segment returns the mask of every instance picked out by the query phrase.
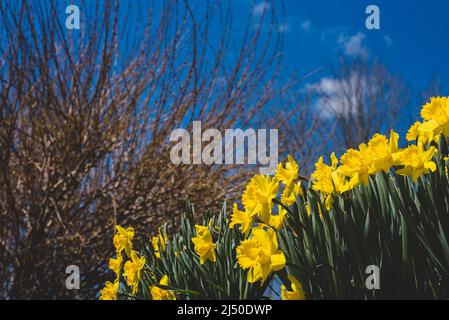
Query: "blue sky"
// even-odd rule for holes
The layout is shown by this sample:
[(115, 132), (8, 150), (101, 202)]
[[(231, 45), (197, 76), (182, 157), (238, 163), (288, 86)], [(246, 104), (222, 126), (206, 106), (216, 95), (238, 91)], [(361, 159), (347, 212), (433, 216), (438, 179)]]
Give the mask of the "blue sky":
[[(284, 62), (289, 70), (296, 70), (301, 74), (305, 74), (317, 68), (322, 68), (317, 77), (329, 75), (330, 68), (338, 53), (350, 56), (365, 55), (370, 59), (380, 59), (390, 70), (401, 75), (412, 90), (412, 103), (417, 103), (420, 92), (424, 90), (432, 77), (438, 77), (441, 82), (443, 93), (447, 94), (449, 75), (449, 1), (441, 0), (413, 0), (409, 1), (397, 0), (370, 1), (358, 0), (316, 0), (312, 1), (296, 0), (285, 0), (282, 8), (280, 0), (273, 2), (281, 16), (280, 22), (285, 39)], [(380, 30), (367, 30), (365, 26), (365, 8), (372, 3), (380, 8)], [(238, 1), (244, 12), (250, 9), (256, 14), (270, 5), (268, 1)]]
[[(372, 60), (381, 60), (393, 73), (401, 75), (411, 92), (407, 123), (418, 116), (417, 112), (422, 101), (421, 95), (431, 79), (435, 77), (440, 80), (443, 95), (449, 95), (449, 1), (445, 0), (327, 0), (231, 0), (235, 24), (233, 31), (243, 29), (249, 14), (257, 16), (274, 5), (279, 23), (279, 30), (284, 38), (283, 60), (286, 72), (296, 71), (301, 77), (320, 67), (320, 71), (307, 81), (316, 82), (331, 75), (331, 67), (336, 64), (336, 57), (343, 55), (355, 58), (364, 56)], [(380, 30), (367, 30), (365, 26), (366, 15), (365, 8), (372, 3), (380, 8)], [(139, 15), (161, 4), (157, 1), (143, 1)], [(194, 11), (200, 11), (208, 1), (204, 0), (193, 0)], [(64, 0), (68, 3), (76, 3), (80, 1)], [(129, 0), (123, 2), (125, 8)], [(94, 2), (88, 2), (91, 6)], [(64, 12), (60, 12), (64, 18)]]
[[(424, 89), (432, 77), (439, 77), (443, 90), (449, 90), (449, 8), (449, 1), (444, 0), (294, 0), (232, 0), (235, 24), (239, 29), (239, 22), (245, 24), (250, 13), (256, 16), (273, 5), (279, 20), (280, 30), (284, 37), (284, 62), (288, 70), (295, 70), (301, 75), (321, 67), (321, 71), (316, 77), (326, 76), (337, 54), (356, 55), (365, 55), (372, 59), (378, 59), (385, 63), (389, 69), (402, 76), (415, 94)], [(365, 26), (366, 7), (371, 4), (377, 5), (380, 9), (381, 30), (367, 30)], [(145, 0), (140, 4), (141, 14), (161, 3), (153, 0)], [(209, 0), (193, 0), (194, 11), (200, 11)], [(66, 4), (72, 3), (81, 5), (81, 11), (86, 10), (84, 1), (64, 0)], [(122, 2), (123, 13), (130, 0)], [(95, 3), (87, 1), (88, 7)], [(61, 12), (63, 19), (66, 13)]]

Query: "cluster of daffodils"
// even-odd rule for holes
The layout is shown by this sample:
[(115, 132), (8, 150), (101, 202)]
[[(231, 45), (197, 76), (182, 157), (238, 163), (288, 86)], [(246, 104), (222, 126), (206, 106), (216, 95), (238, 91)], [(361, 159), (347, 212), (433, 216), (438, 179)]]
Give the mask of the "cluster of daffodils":
[[(388, 137), (377, 133), (366, 143), (362, 143), (357, 149), (349, 149), (338, 159), (334, 152), (330, 155), (331, 165), (326, 164), (323, 157), (319, 158), (309, 181), (309, 186), (302, 186), (300, 180), (309, 180), (299, 175), (299, 164), (289, 155), (284, 165), (280, 163), (274, 176), (264, 175), (257, 175), (252, 178), (244, 190), (240, 203), (234, 203), (228, 227), (241, 231), (242, 239), (235, 250), (238, 267), (247, 271), (247, 283), (258, 283), (262, 286), (272, 274), (286, 268), (286, 258), (278, 244), (278, 235), (283, 232), (287, 212), (286, 208), (296, 202), (297, 197), (304, 195), (309, 187), (318, 192), (327, 211), (333, 207), (335, 199), (359, 186), (368, 184), (369, 177), (380, 172), (394, 172), (399, 175), (410, 176), (414, 183), (422, 175), (436, 171), (436, 163), (432, 160), (437, 150), (435, 146), (441, 135), (445, 137), (449, 135), (449, 98), (433, 98), (420, 112), (424, 122), (416, 122), (408, 131), (406, 139), (417, 143), (399, 149), (399, 135), (392, 129)], [(101, 299), (117, 299), (124, 258), (128, 258), (123, 267), (123, 276), (133, 295), (139, 291), (139, 282), (146, 260), (131, 248), (135, 229), (118, 227), (113, 242), (118, 256), (110, 259), (109, 267), (116, 275), (116, 279), (113, 283), (107, 282), (101, 292)], [(195, 225), (195, 236), (190, 239), (195, 255), (194, 259), (198, 259), (201, 267), (207, 263), (214, 264), (217, 260), (217, 245), (210, 230), (211, 226)], [(286, 270), (290, 282), (288, 287), (281, 285), (281, 298), (287, 300), (303, 300), (306, 296), (300, 282)], [(153, 299), (176, 300), (176, 292), (167, 289), (170, 283), (169, 277), (165, 275), (159, 280), (158, 285), (153, 285), (149, 288)], [(160, 229), (158, 235), (152, 237), (151, 242), (154, 252), (155, 259), (161, 259), (161, 252), (165, 251), (168, 238)], [(310, 208), (305, 200), (306, 211), (310, 214)], [(318, 208), (321, 217), (323, 210)]]
[[(276, 209), (273, 201), (281, 191), (280, 201), (284, 206), (292, 205), (296, 200), (296, 196), (303, 194), (301, 183), (299, 179), (299, 166), (292, 157), (288, 156), (285, 166), (281, 163), (278, 165), (276, 173), (273, 178), (269, 176), (257, 175), (251, 179), (244, 192), (241, 201), (243, 208), (239, 209), (238, 203), (233, 205), (233, 212), (231, 216), (230, 227), (237, 226), (246, 237), (236, 249), (238, 265), (243, 269), (248, 270), (247, 279), (249, 283), (260, 282), (261, 286), (265, 282), (271, 273), (285, 268), (286, 260), (284, 253), (278, 248), (277, 233), (284, 227), (284, 220), (287, 212), (282, 205), (278, 204)], [(286, 287), (282, 286), (282, 299), (295, 299), (304, 298), (302, 287), (294, 277), (290, 275), (291, 286), (293, 291), (287, 291)]]
[(357, 149), (350, 149), (338, 160), (334, 153), (331, 154), (331, 165), (325, 164), (322, 156), (315, 165), (316, 170), (312, 174), (312, 188), (321, 193), (324, 199), (326, 207), (329, 211), (332, 206), (334, 197), (350, 190), (360, 184), (367, 184), (369, 176), (382, 171), (387, 173), (395, 165), (400, 165), (403, 163), (401, 155), (405, 150), (399, 151), (398, 145), (399, 135), (392, 130), (388, 140), (386, 136), (379, 134), (375, 134), (367, 144), (363, 143)]
[(281, 229), (283, 225), (283, 221), (285, 217), (286, 211), (282, 206), (278, 205), (278, 209), (277, 214), (273, 214), (273, 209), (274, 205), (273, 200), (278, 195), (280, 183), (284, 185), (284, 191), (282, 192), (281, 201), (286, 205), (290, 205), (294, 203), (296, 194), (302, 194), (301, 183), (298, 179), (299, 175), (299, 166), (291, 156), (289, 156), (286, 165), (279, 164), (274, 178), (267, 176), (257, 175), (251, 179), (243, 194), (242, 199), (243, 210), (239, 209), (238, 205), (235, 203), (233, 207), (233, 212), (230, 225), (231, 228), (238, 224), (241, 231), (247, 235), (255, 222), (260, 222), (260, 224), (271, 227), (277, 230)]
[[(285, 165), (279, 163), (275, 177), (256, 175), (248, 184), (242, 198), (243, 211), (235, 203), (228, 228), (238, 228), (245, 236), (236, 249), (236, 256), (239, 267), (247, 271), (247, 282), (252, 283), (260, 282), (260, 285), (264, 284), (271, 274), (286, 267), (286, 257), (278, 247), (277, 233), (283, 228), (286, 211), (280, 204), (275, 209), (273, 201), (281, 190), (281, 200), (284, 206), (294, 204), (297, 195), (303, 194), (299, 177), (299, 166), (290, 155)], [(108, 300), (117, 299), (123, 262), (126, 256), (129, 260), (125, 262), (123, 275), (126, 281), (126, 285), (132, 289), (131, 294), (135, 295), (139, 289), (139, 283), (145, 263), (145, 257), (139, 257), (137, 252), (133, 250), (132, 241), (134, 237), (134, 229), (117, 226), (117, 233), (113, 240), (117, 256), (110, 259), (109, 267), (116, 275), (116, 280), (112, 283), (108, 281), (102, 289), (100, 299)], [(194, 251), (201, 265), (208, 263), (215, 263), (217, 259), (216, 250), (217, 246), (210, 231), (210, 226), (195, 225), (195, 236), (190, 239), (193, 245)], [(172, 290), (162, 289), (170, 284), (168, 276), (164, 275), (160, 280), (158, 285), (151, 286), (150, 290), (152, 298), (156, 300), (176, 300), (176, 294)], [(304, 299), (304, 293), (301, 285), (296, 278), (289, 274), (291, 291), (282, 285), (282, 299)], [(161, 258), (161, 253), (165, 250), (168, 239), (166, 234), (159, 229), (158, 235), (152, 237), (151, 242), (156, 260)]]
[[(116, 257), (109, 260), (109, 268), (117, 276), (114, 282), (107, 281), (104, 288), (101, 291), (100, 300), (117, 300), (121, 276), (123, 276), (126, 282), (126, 285), (132, 289), (132, 294), (136, 294), (139, 289), (139, 284), (142, 272), (146, 262), (145, 257), (139, 256), (138, 252), (133, 249), (132, 241), (135, 233), (133, 228), (128, 228), (126, 229), (120, 226), (116, 226), (117, 233), (114, 235), (113, 242), (116, 252)], [(157, 300), (166, 299), (171, 300), (175, 299), (175, 295), (169, 290), (165, 290), (153, 285), (150, 289), (153, 299)], [(165, 239), (160, 233), (156, 240), (152, 240), (163, 247)], [(168, 286), (168, 277), (164, 275), (158, 283), (163, 286)], [(128, 260), (123, 264), (125, 256)]]
[(135, 233), (133, 228), (129, 228), (125, 229), (120, 226), (116, 226), (117, 232), (114, 236), (113, 243), (116, 250), (116, 257), (109, 260), (109, 268), (115, 273), (116, 277), (114, 283), (107, 281), (104, 288), (101, 291), (100, 300), (116, 300), (120, 283), (120, 278), (122, 274), (123, 260), (124, 262), (123, 253), (130, 259), (125, 264), (125, 271), (123, 274), (130, 286), (133, 286), (133, 291), (137, 293), (141, 269), (145, 263), (145, 259), (141, 260), (136, 252), (132, 250), (132, 241)]
[(421, 176), (436, 171), (436, 164), (432, 159), (437, 150), (434, 144), (438, 143), (441, 135), (448, 136), (449, 132), (449, 98), (445, 97), (432, 98), (430, 102), (423, 106), (421, 113), (424, 122), (417, 122), (411, 126), (406, 136), (407, 141), (415, 141), (417, 142), (403, 149), (398, 148), (399, 135), (391, 129), (389, 140), (386, 136), (376, 133), (367, 144), (362, 143), (357, 150), (350, 149), (338, 160), (334, 153), (331, 156), (331, 165), (325, 165), (322, 156), (315, 165), (316, 169), (312, 175), (313, 189), (321, 192), (325, 200), (326, 208), (330, 210), (335, 196), (343, 194), (360, 184), (367, 184), (370, 176), (382, 171), (388, 173), (393, 167), (396, 174), (410, 176), (414, 182)]
[(406, 139), (409, 141), (417, 141), (423, 144), (426, 144), (433, 141), (437, 143), (441, 134), (445, 136), (449, 136), (449, 97), (432, 97), (430, 102), (424, 105), (421, 111), (422, 122), (418, 121), (413, 124), (406, 135)]
[[(413, 124), (407, 135), (407, 140), (418, 142), (403, 149), (398, 148), (399, 135), (392, 129), (388, 138), (384, 135), (375, 133), (369, 142), (360, 144), (359, 149), (349, 149), (338, 159), (334, 153), (331, 154), (331, 165), (327, 165), (321, 156), (316, 164), (310, 180), (312, 188), (320, 193), (327, 210), (331, 209), (335, 198), (353, 189), (360, 184), (367, 185), (370, 176), (380, 172), (388, 173), (393, 167), (396, 174), (410, 176), (412, 181), (416, 181), (421, 175), (436, 171), (436, 164), (432, 159), (437, 150), (430, 142), (438, 142), (441, 134), (445, 136), (449, 134), (449, 98), (432, 98), (430, 102), (423, 107), (421, 115), (425, 122)], [(270, 273), (282, 269), (285, 265), (285, 256), (278, 248), (275, 231), (281, 231), (286, 212), (280, 204), (275, 214), (273, 199), (278, 196), (280, 183), (284, 187), (279, 201), (286, 206), (293, 204), (296, 200), (296, 196), (303, 194), (299, 177), (299, 166), (292, 157), (288, 156), (285, 166), (279, 163), (275, 177), (257, 175), (250, 181), (243, 194), (241, 201), (243, 206), (243, 210), (239, 209), (238, 205), (234, 204), (230, 227), (238, 225), (241, 231), (248, 237), (237, 249), (237, 257), (239, 265), (244, 269), (248, 269), (248, 282), (265, 281)], [(282, 299), (303, 299), (304, 295), (301, 284), (293, 276), (289, 275), (293, 291), (287, 291), (284, 285), (282, 289)], [(306, 209), (310, 214), (310, 210), (306, 202)]]

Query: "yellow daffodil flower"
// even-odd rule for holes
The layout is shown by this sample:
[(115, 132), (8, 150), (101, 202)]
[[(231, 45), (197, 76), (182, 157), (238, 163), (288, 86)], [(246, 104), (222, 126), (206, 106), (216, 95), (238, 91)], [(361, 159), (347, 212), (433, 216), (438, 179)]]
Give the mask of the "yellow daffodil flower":
[(371, 153), (367, 145), (362, 143), (359, 147), (359, 150), (349, 149), (341, 158), (341, 163), (340, 172), (348, 176), (352, 177), (357, 176), (357, 181), (364, 184), (368, 184), (369, 172), (373, 161)]
[(101, 294), (99, 298), (101, 300), (117, 300), (117, 296), (119, 284), (119, 281), (117, 280), (113, 283), (112, 283), (109, 281), (105, 282), (105, 287), (101, 290)]
[(449, 99), (446, 97), (432, 97), (429, 103), (423, 106), (421, 113), (421, 117), (426, 121), (423, 125), (427, 123), (430, 129), (431, 127), (436, 137), (442, 132), (445, 136), (449, 136)]
[(132, 241), (134, 237), (134, 228), (130, 228), (124, 229), (123, 227), (116, 225), (117, 232), (114, 236), (113, 241), (115, 247), (118, 254), (122, 252), (124, 250), (127, 256), (130, 257), (132, 249)]
[(230, 226), (231, 228), (236, 225), (240, 225), (240, 230), (247, 235), (254, 221), (256, 214), (264, 224), (269, 224), (273, 203), (272, 201), (277, 195), (279, 187), (279, 181), (275, 178), (272, 179), (270, 176), (255, 175), (249, 182), (242, 196), (242, 203), (244, 207), (244, 211), (240, 210), (237, 204), (234, 203)]
[(216, 244), (212, 240), (212, 236), (208, 228), (209, 227), (204, 226), (196, 225), (196, 237), (192, 238), (192, 241), (194, 245), (194, 249), (196, 253), (200, 256), (200, 263), (203, 264), (208, 260), (212, 262), (216, 262), (216, 256), (215, 252)]
[[(416, 121), (409, 129), (406, 135), (406, 140), (409, 141), (415, 141), (419, 138), (420, 134), (420, 130), (419, 129), (422, 123), (420, 121)], [(421, 141), (421, 138), (420, 139)]]
[(136, 294), (138, 290), (138, 286), (140, 279), (141, 275), (141, 271), (143, 268), (145, 264), (145, 258), (143, 257), (139, 257), (136, 251), (132, 251), (131, 256), (131, 260), (127, 261), (124, 266), (124, 276), (127, 281), (128, 286), (132, 286), (133, 287), (132, 294)]
[(429, 103), (424, 105), (421, 111), (421, 116), (424, 120), (422, 123), (418, 121), (411, 126), (406, 136), (407, 141), (416, 141), (416, 140), (425, 145), (432, 141), (438, 143), (439, 141), (440, 134), (449, 135), (449, 99), (446, 97), (432, 97)]
[(396, 171), (396, 173), (402, 175), (411, 176), (412, 180), (415, 181), (423, 174), (426, 174), (430, 172), (434, 172), (436, 169), (436, 164), (432, 160), (433, 156), (437, 150), (436, 148), (432, 146), (428, 150), (424, 150), (422, 146), (412, 145), (400, 151), (394, 155), (395, 164), (403, 166), (404, 167)]
[[(174, 292), (171, 290), (162, 289), (155, 285), (152, 285), (150, 289), (152, 298), (154, 300), (176, 300), (176, 296)], [(167, 275), (164, 275), (161, 279), (159, 283), (160, 285), (167, 286), (169, 285), (169, 279)]]
[(272, 271), (277, 271), (285, 267), (286, 261), (284, 254), (281, 250), (278, 249), (278, 244), (275, 231), (272, 228), (266, 231), (262, 228), (256, 228), (252, 230), (252, 235), (250, 239), (244, 240), (241, 243), (237, 248), (237, 259), (239, 264), (242, 269), (248, 269), (248, 274), (247, 279), (250, 284), (260, 280), (262, 285)]
[(297, 195), (301, 195), (303, 194), (300, 181), (296, 182), (298, 183), (292, 183), (285, 188), (283, 194), (282, 192), (281, 200), (285, 205), (289, 206), (296, 202), (296, 197)]
[(238, 209), (238, 205), (234, 202), (233, 208), (233, 212), (231, 216), (231, 221), (229, 225), (230, 228), (232, 228), (236, 225), (240, 225), (240, 229), (246, 236), (249, 232), (253, 221), (253, 219), (250, 213), (246, 211), (242, 211)]
[(122, 254), (118, 254), (117, 257), (118, 258), (110, 258), (109, 263), (109, 269), (113, 271), (117, 276), (118, 278), (120, 275), (123, 262), (123, 258)]
[(301, 284), (294, 276), (290, 275), (288, 277), (289, 281), (290, 279), (292, 291), (288, 291), (286, 287), (283, 284), (281, 287), (281, 296), (282, 300), (305, 300), (305, 295)]
[(283, 206), (278, 205), (278, 214), (276, 215), (271, 215), (269, 223), (269, 227), (270, 226), (279, 231), (280, 230), (283, 228), (284, 224), (285, 217), (287, 213), (287, 210), (282, 207)]
[[(425, 145), (433, 141), (437, 143), (438, 143), (441, 132), (438, 128), (439, 126), (437, 122), (433, 120), (429, 120), (431, 121), (426, 121), (419, 125), (417, 129), (417, 138), (413, 140), (417, 140), (419, 144), (421, 144)], [(409, 135), (415, 134), (416, 134), (416, 133), (412, 133)]]
[(338, 195), (350, 190), (356, 186), (358, 182), (358, 176), (354, 175), (348, 180), (338, 167), (338, 160), (335, 155), (336, 154), (332, 152), (331, 157), (332, 162), (331, 166), (325, 164), (321, 156), (318, 161), (315, 165), (316, 169), (312, 174), (312, 178), (313, 182), (312, 188), (317, 191), (319, 191), (324, 195), (326, 208), (328, 211), (332, 207), (334, 194)]
[(257, 215), (261, 219), (263, 223), (268, 224), (269, 222), (271, 211), (273, 207), (273, 203), (272, 201), (277, 195), (279, 187), (279, 181), (275, 178), (272, 179), (270, 176), (257, 175), (252, 178), (247, 187), (242, 197), (242, 202), (244, 206), (246, 211), (252, 216)]
[(277, 171), (275, 175), (275, 178), (279, 181), (283, 183), (287, 186), (289, 186), (294, 183), (294, 182), (298, 177), (299, 166), (296, 162), (292, 156), (288, 155), (286, 164), (285, 165), (285, 169), (281, 163), (278, 164)]
[(256, 184), (254, 179), (251, 179), (246, 187), (244, 192), (242, 196), (242, 203), (244, 207), (244, 211), (240, 210), (237, 204), (233, 204), (233, 212), (231, 216), (230, 228), (232, 228), (236, 225), (240, 225), (240, 229), (243, 233), (247, 235), (250, 229), (253, 222), (253, 217), (260, 211), (262, 206), (257, 202), (256, 195)]
[(393, 130), (391, 130), (390, 137), (389, 141), (384, 135), (379, 134), (375, 134), (372, 138), (368, 143), (368, 150), (366, 151), (370, 153), (371, 168), (369, 170), (369, 174), (371, 175), (381, 171), (383, 171), (386, 173), (390, 170), (393, 165), (393, 154), (398, 151), (398, 143), (399, 135)]
[(332, 161), (332, 165), (330, 166), (324, 163), (323, 157), (320, 157), (318, 161), (315, 165), (315, 170), (312, 174), (313, 184), (312, 188), (317, 191), (319, 191), (325, 194), (331, 194), (337, 192), (334, 183), (333, 179), (332, 174), (336, 169), (338, 164), (338, 160), (333, 152), (331, 156)]
[(260, 205), (260, 209), (257, 212), (261, 220), (265, 223), (269, 223), (272, 207), (273, 209), (273, 204), (272, 200), (277, 196), (279, 185), (279, 181), (275, 178), (271, 179), (271, 177), (269, 176), (255, 175), (254, 179), (256, 186), (256, 190), (255, 194), (257, 203)]
[(279, 163), (275, 177), (278, 181), (282, 182), (285, 186), (285, 188), (282, 194), (281, 199), (282, 202), (287, 205), (292, 205), (296, 200), (296, 195), (302, 194), (301, 182), (294, 183), (298, 178), (299, 165), (296, 162), (292, 156), (288, 155), (287, 159), (288, 159), (285, 165), (285, 169), (282, 164), (283, 163)]
[(153, 236), (151, 240), (156, 258), (159, 259), (160, 259), (160, 252), (161, 250), (164, 251), (168, 240), (167, 234), (163, 233), (160, 228), (157, 236)]
[(248, 212), (251, 214), (256, 214), (258, 209), (259, 211), (260, 209), (260, 205), (257, 201), (256, 196), (256, 185), (254, 177), (250, 180), (250, 181), (246, 187), (244, 192), (242, 196), (242, 203), (245, 208), (246, 212)]

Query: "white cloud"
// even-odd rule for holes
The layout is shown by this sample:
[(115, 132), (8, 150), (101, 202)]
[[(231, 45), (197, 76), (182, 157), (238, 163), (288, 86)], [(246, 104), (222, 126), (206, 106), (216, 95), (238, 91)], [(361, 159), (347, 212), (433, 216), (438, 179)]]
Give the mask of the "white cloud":
[(270, 3), (266, 1), (265, 1), (255, 4), (252, 10), (253, 15), (258, 16), (260, 16), (264, 14), (264, 12), (270, 8)]
[(348, 78), (339, 79), (330, 77), (321, 78), (317, 83), (309, 84), (306, 86), (306, 90), (314, 92), (317, 96), (315, 103), (315, 107), (320, 113), (322, 117), (329, 118), (339, 114), (348, 114), (356, 111), (357, 101), (368, 98), (376, 93), (378, 89), (373, 83), (372, 79), (370, 79), (370, 75), (364, 75), (353, 71)]
[(301, 24), (301, 29), (306, 32), (309, 32), (310, 31), (311, 23), (309, 20), (304, 20), (306, 21), (302, 21)]
[(341, 33), (338, 39), (338, 43), (343, 49), (345, 55), (352, 57), (362, 57), (366, 58), (368, 55), (368, 50), (363, 44), (363, 40), (365, 39), (365, 35), (363, 33), (359, 32), (354, 35), (350, 36)]

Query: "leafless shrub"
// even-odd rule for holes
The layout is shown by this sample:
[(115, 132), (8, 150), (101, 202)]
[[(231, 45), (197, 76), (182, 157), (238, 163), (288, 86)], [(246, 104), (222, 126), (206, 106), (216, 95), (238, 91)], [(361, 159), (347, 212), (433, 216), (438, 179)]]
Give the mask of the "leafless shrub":
[[(83, 1), (81, 31), (68, 31), (61, 20), (65, 9), (58, 0), (41, 1), (1, 1), (0, 6), (1, 51), (0, 94), (0, 278), (0, 298), (94, 298), (103, 277), (107, 258), (112, 255), (112, 235), (116, 224), (135, 226), (141, 234), (153, 232), (162, 221), (172, 220), (188, 196), (198, 207), (214, 208), (244, 180), (249, 171), (230, 176), (231, 166), (176, 166), (170, 163), (168, 137), (174, 128), (191, 126), (192, 120), (201, 120), (206, 126), (222, 129), (259, 123), (261, 111), (267, 112), (273, 102), (281, 41), (275, 27), (262, 34), (261, 25), (276, 23), (274, 12), (268, 12), (261, 17), (266, 22), (254, 28), (254, 17), (248, 16), (246, 28), (235, 33), (230, 6), (218, 0), (200, 8), (187, 1), (156, 1), (150, 5), (132, 1), (125, 6), (116, 1)], [(81, 291), (65, 289), (65, 267), (72, 264), (79, 265), (81, 272)], [(131, 16), (127, 13), (137, 9), (140, 16)], [(211, 37), (214, 32), (221, 37)]]
[(332, 142), (334, 150), (358, 147), (360, 143), (368, 141), (375, 132), (388, 132), (393, 127), (399, 112), (408, 102), (406, 87), (400, 77), (392, 73), (381, 62), (362, 60), (350, 61), (346, 59), (340, 59), (340, 66), (334, 70), (334, 76), (322, 79), (312, 90), (317, 93), (319, 97), (316, 102), (321, 111), (324, 126), (328, 127), (335, 126)]
[(308, 177), (314, 168), (314, 164), (321, 155), (326, 152), (332, 137), (335, 125), (331, 124), (323, 124), (323, 111), (316, 107), (316, 102), (318, 98), (316, 90), (305, 90), (305, 83), (308, 78), (319, 70), (315, 70), (301, 77), (292, 76), (280, 93), (281, 103), (276, 118), (282, 130), (280, 131), (281, 141), (281, 149), (292, 155), (299, 160), (301, 174)]

